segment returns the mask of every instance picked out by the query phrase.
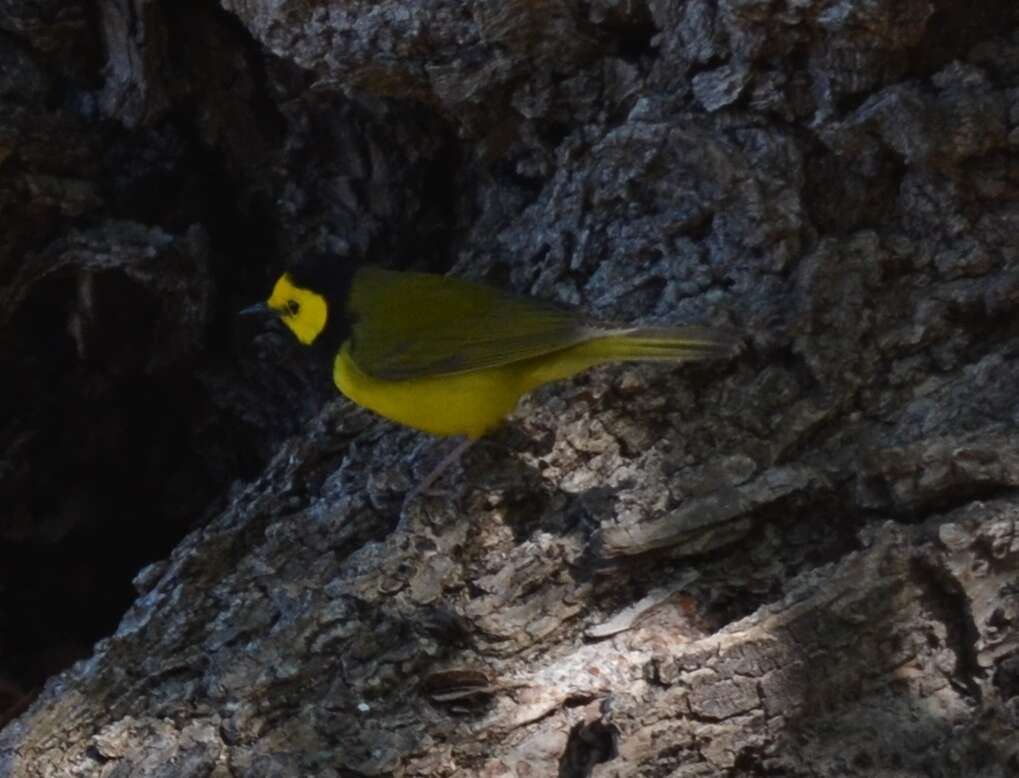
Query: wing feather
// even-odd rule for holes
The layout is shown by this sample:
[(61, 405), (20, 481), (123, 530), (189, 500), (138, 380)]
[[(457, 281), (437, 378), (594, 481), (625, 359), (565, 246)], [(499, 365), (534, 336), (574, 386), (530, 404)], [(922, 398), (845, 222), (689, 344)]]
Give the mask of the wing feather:
[(524, 360), (572, 346), (605, 333), (604, 329), (579, 313), (553, 304), (507, 293), (461, 279), (422, 273), (397, 272), (368, 267), (357, 272), (351, 291), (349, 313), (352, 319), (352, 357), (363, 370), (377, 378), (395, 380), (472, 371)]

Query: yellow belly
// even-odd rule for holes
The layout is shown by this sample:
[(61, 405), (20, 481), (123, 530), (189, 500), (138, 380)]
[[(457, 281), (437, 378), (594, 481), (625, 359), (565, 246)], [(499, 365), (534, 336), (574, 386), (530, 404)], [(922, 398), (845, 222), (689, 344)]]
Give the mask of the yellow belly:
[(464, 435), (476, 440), (498, 425), (514, 408), (520, 396), (531, 388), (519, 363), (450, 375), (433, 376), (396, 381), (375, 379), (360, 370), (350, 358), (348, 344), (344, 345), (334, 362), (333, 375), (337, 387), (351, 400), (391, 420), (437, 436)]
[(545, 383), (570, 377), (597, 364), (634, 358), (633, 347), (621, 339), (604, 337), (526, 360), (455, 374), (438, 375), (397, 381), (377, 379), (362, 371), (349, 355), (349, 343), (344, 343), (334, 362), (333, 371), (334, 382), (343, 394), (353, 401), (391, 420), (437, 436), (466, 436), (476, 440), (493, 429), (513, 410), (522, 395)]

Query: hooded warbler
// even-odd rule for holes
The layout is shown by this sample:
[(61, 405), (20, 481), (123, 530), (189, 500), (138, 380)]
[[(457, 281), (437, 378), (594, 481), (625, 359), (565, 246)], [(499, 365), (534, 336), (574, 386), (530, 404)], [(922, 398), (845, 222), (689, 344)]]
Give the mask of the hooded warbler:
[(462, 436), (475, 441), (493, 429), (513, 410), (521, 396), (547, 382), (568, 378), (598, 364), (623, 361), (681, 362), (726, 357), (737, 352), (742, 339), (727, 331), (704, 327), (644, 327), (597, 321), (579, 311), (461, 279), (434, 274), (388, 270), (370, 266), (352, 267), (324, 257), (300, 264), (279, 277), (266, 303), (245, 310), (277, 315), (300, 343), (318, 350), (327, 361), (337, 388), (352, 401), (398, 423), (438, 436)]

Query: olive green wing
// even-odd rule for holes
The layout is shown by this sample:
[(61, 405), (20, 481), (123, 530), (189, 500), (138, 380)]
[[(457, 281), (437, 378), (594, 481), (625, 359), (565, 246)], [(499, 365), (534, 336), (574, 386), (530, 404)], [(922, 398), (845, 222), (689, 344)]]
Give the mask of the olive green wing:
[(424, 273), (398, 272), (369, 267), (359, 270), (353, 281), (347, 312), (352, 320), (351, 357), (364, 371), (377, 378), (396, 380), (477, 370), (524, 360), (590, 340), (601, 331), (581, 314), (541, 301), (518, 296), (460, 279)]

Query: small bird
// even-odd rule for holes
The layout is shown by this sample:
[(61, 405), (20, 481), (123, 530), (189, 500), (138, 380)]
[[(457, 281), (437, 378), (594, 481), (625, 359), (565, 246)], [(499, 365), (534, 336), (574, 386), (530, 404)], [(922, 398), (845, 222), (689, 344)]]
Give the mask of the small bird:
[(354, 402), (396, 422), (438, 436), (463, 436), (464, 440), (406, 498), (403, 505), (426, 488), (474, 442), (499, 425), (523, 395), (545, 383), (569, 377), (601, 363), (625, 361), (681, 362), (728, 357), (737, 351), (743, 339), (728, 331), (704, 327), (644, 327), (597, 321), (575, 309), (448, 276), (344, 264), (325, 256), (306, 259), (279, 277), (267, 301), (241, 312), (277, 315), (300, 343), (322, 353), (338, 389)]

